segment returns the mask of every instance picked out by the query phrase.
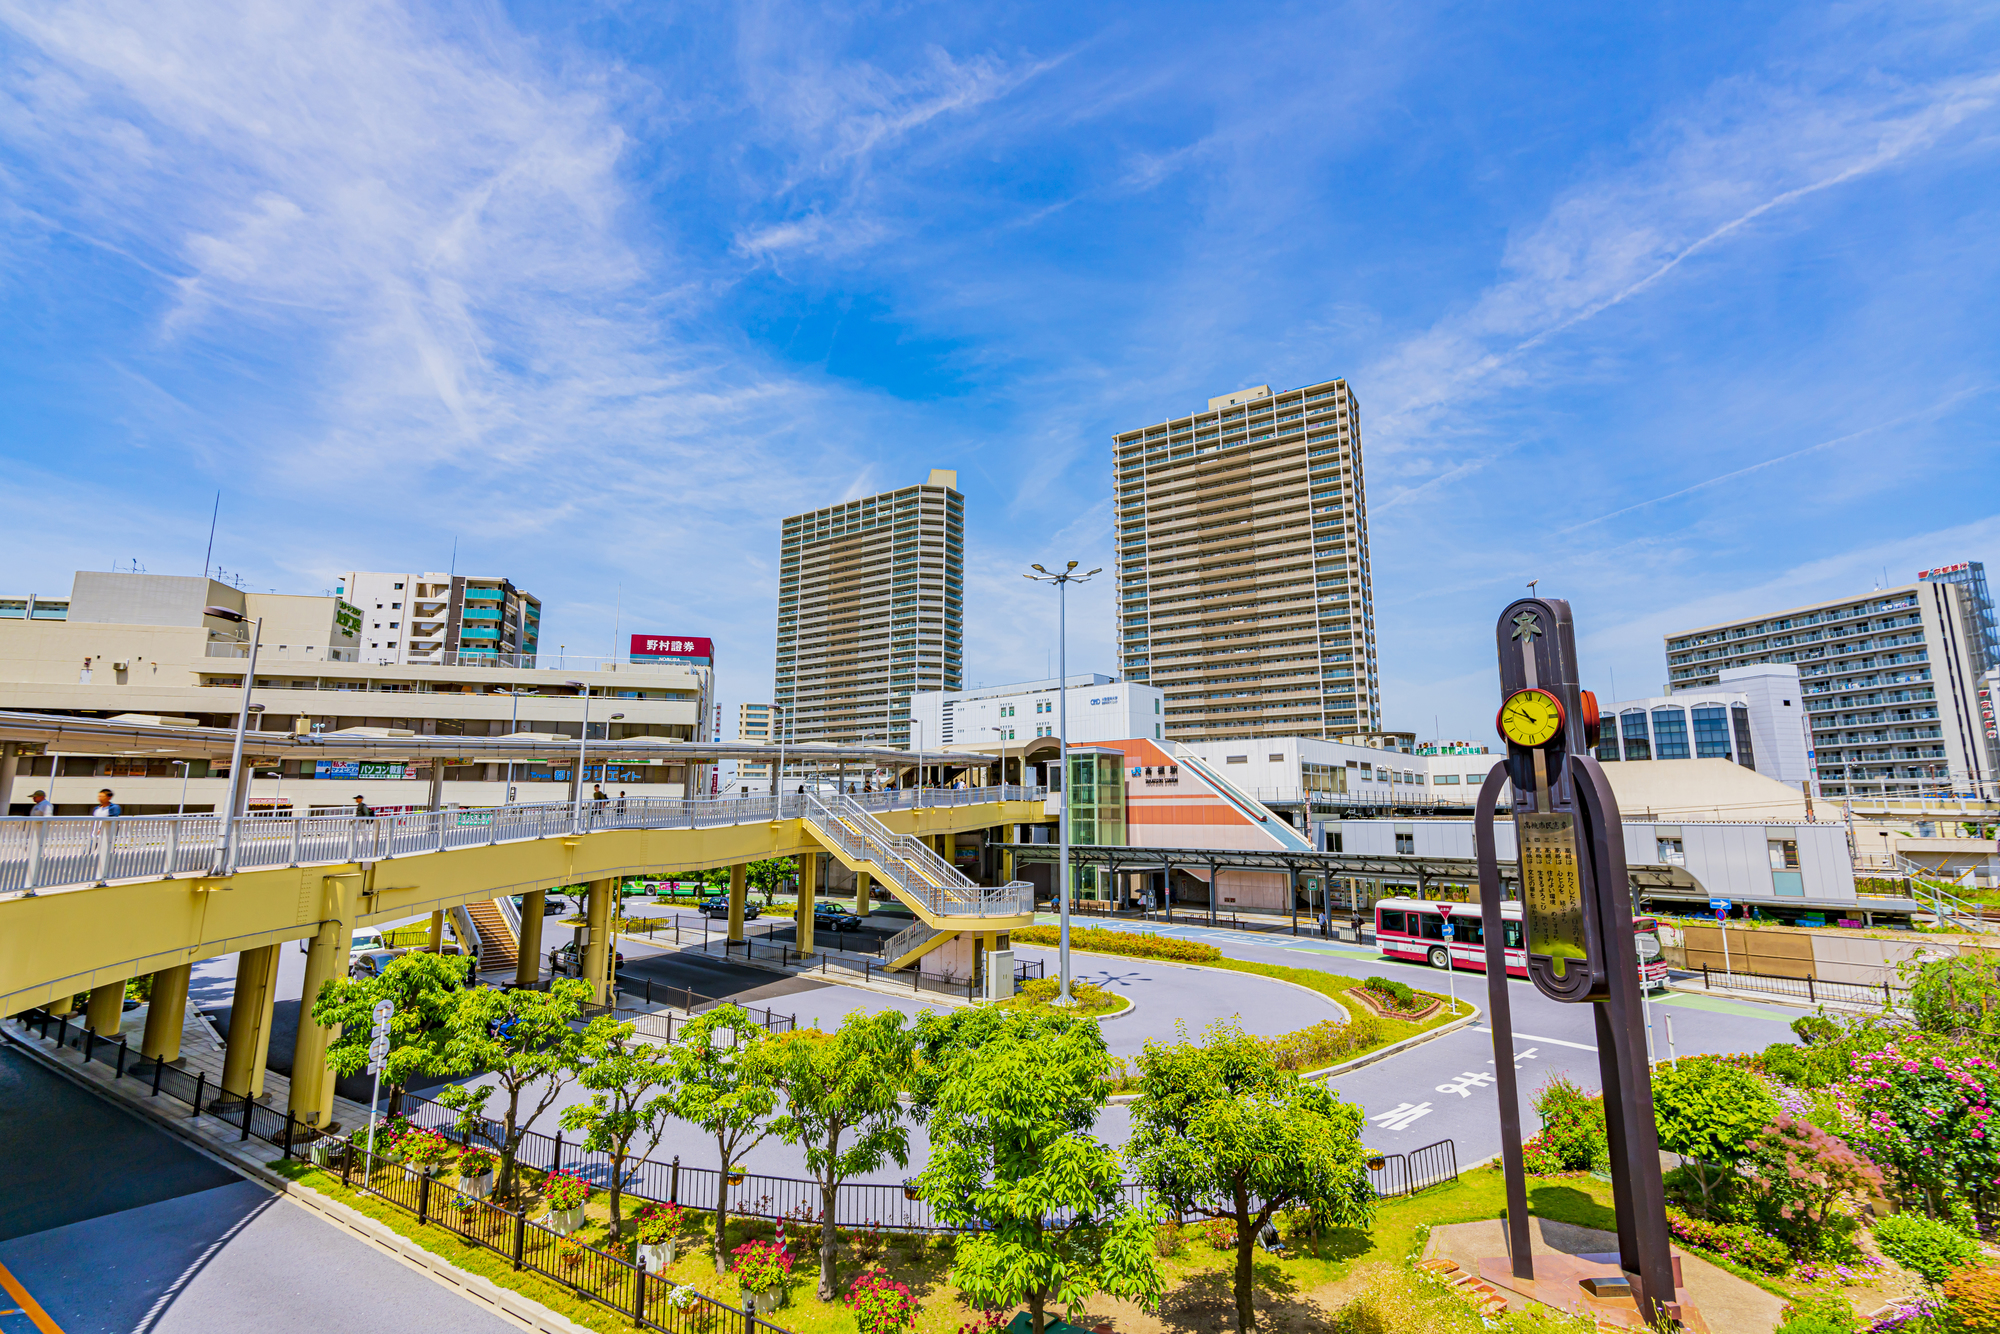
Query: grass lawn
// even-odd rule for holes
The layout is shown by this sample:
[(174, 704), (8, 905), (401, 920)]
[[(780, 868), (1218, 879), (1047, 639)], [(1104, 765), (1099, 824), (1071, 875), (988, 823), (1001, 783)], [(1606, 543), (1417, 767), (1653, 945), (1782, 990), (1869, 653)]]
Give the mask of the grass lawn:
[[(1500, 1173), (1478, 1168), (1461, 1179), (1409, 1197), (1383, 1202), (1371, 1229), (1339, 1229), (1321, 1237), (1287, 1237), (1294, 1253), (1283, 1258), (1259, 1255), (1255, 1273), (1264, 1299), (1310, 1299), (1349, 1278), (1358, 1266), (1378, 1261), (1401, 1262), (1416, 1255), (1430, 1226), (1498, 1217), (1505, 1201)], [(354, 1208), (461, 1268), (533, 1298), (580, 1324), (610, 1334), (631, 1328), (628, 1316), (580, 1297), (566, 1287), (534, 1273), (514, 1271), (505, 1254), (474, 1246), (440, 1225), (418, 1226), (412, 1214), (342, 1186), (339, 1175), (299, 1161), (278, 1160), (271, 1170)], [(949, 1239), (843, 1235), (841, 1249), (843, 1280), (869, 1262), (882, 1264), (893, 1278), (908, 1285), (923, 1304), (915, 1327), (919, 1334), (952, 1334), (977, 1316), (960, 1301), (948, 1278), (954, 1249)], [(1233, 1251), (1213, 1249), (1193, 1226), (1184, 1229), (1177, 1253), (1160, 1260), (1167, 1277), (1167, 1308), (1183, 1315), (1208, 1308), (1229, 1309)], [(775, 1314), (775, 1323), (798, 1334), (853, 1334), (856, 1321), (845, 1304), (817, 1301), (818, 1253), (811, 1234), (789, 1229), (797, 1259), (789, 1303)], [(1614, 1226), (1608, 1182), (1529, 1178), (1530, 1209), (1541, 1217), (1609, 1230)], [(733, 1278), (715, 1274), (708, 1238), (708, 1215), (698, 1215), (694, 1231), (682, 1239), (681, 1254), (663, 1277), (739, 1307), (742, 1297)], [(605, 1198), (600, 1191), (590, 1200), (590, 1219), (580, 1237), (594, 1245), (605, 1246)], [(732, 1219), (730, 1245), (773, 1234), (773, 1223)], [(1100, 1298), (1091, 1305), (1129, 1327), (1122, 1305)]]

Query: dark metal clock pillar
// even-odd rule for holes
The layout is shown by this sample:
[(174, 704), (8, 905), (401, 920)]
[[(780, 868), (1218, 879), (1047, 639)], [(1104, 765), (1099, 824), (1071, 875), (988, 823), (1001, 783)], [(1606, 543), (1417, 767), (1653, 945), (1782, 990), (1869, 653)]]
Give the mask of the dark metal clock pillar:
[(1532, 1278), (1508, 985), (1495, 822), (1501, 786), (1510, 783), (1522, 906), (1521, 928), (1529, 977), (1538, 990), (1555, 1000), (1594, 1007), (1622, 1270), (1631, 1275), (1640, 1313), (1649, 1323), (1679, 1316), (1667, 1233), (1620, 814), (1603, 769), (1588, 752), (1596, 722), (1595, 699), (1579, 688), (1570, 606), (1560, 599), (1518, 600), (1502, 613), (1496, 633), (1503, 704), (1496, 722), (1508, 745), (1507, 758), (1489, 774), (1476, 807), (1475, 828), (1508, 1209), (1508, 1236), (1514, 1276)]

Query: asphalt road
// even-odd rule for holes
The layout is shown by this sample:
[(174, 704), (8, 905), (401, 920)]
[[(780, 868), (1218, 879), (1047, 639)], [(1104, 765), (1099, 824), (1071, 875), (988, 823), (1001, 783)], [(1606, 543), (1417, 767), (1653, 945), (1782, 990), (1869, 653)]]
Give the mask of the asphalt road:
[[(0, 1043), (0, 1181), (0, 1262), (65, 1334), (368, 1334), (391, 1329), (420, 1329), (448, 1334), (503, 1334), (514, 1327), (294, 1205), (280, 1199), (181, 1141), (41, 1066), (8, 1044)], [(0, 1314), (0, 1334), (33, 1334), (28, 1315)]]

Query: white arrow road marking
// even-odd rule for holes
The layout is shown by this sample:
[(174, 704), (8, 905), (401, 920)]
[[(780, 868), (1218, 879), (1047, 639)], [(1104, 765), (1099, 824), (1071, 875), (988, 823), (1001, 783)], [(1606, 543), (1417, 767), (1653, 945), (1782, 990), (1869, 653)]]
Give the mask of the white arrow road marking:
[[(1514, 1066), (1518, 1069), (1523, 1060), (1536, 1059), (1537, 1049), (1532, 1047), (1516, 1053), (1513, 1060)], [(1488, 1060), (1485, 1064), (1495, 1064), (1494, 1060)]]
[(1406, 1131), (1414, 1122), (1429, 1114), (1433, 1109), (1429, 1102), (1413, 1105), (1405, 1102), (1388, 1112), (1376, 1115), (1370, 1118), (1387, 1130)]

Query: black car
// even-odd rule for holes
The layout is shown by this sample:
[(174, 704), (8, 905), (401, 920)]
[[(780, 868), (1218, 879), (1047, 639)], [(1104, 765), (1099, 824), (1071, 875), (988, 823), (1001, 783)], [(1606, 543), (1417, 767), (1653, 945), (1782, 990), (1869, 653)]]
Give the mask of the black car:
[[(543, 913), (545, 917), (565, 915), (569, 910), (561, 899), (553, 894), (545, 894)], [(520, 895), (510, 896), (518, 912), (523, 906), (524, 896)]]
[(815, 930), (843, 932), (858, 931), (863, 927), (863, 921), (859, 916), (832, 905), (816, 904), (813, 915)]
[[(714, 918), (727, 918), (729, 911), (729, 901), (727, 896), (714, 896), (700, 901), (698, 909), (703, 916)], [(744, 921), (755, 920), (761, 916), (761, 909), (756, 903), (746, 901), (743, 910)]]

